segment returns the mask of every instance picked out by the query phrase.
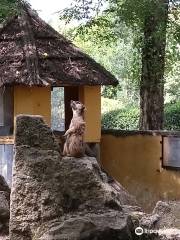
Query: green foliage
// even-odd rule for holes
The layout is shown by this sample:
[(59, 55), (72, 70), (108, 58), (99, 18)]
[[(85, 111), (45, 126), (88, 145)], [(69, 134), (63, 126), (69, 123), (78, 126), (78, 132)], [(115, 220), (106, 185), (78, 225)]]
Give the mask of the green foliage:
[(123, 107), (123, 104), (118, 100), (112, 99), (101, 97), (101, 113), (103, 114), (113, 110), (115, 110)]
[(94, 17), (98, 15), (105, 0), (72, 0), (71, 3), (70, 7), (68, 7), (59, 12), (60, 18), (61, 20), (65, 20), (68, 24), (71, 20), (87, 20)]
[(178, 8), (176, 9), (171, 11), (169, 15), (168, 27), (167, 34), (166, 55), (166, 59), (165, 80), (165, 101), (167, 102), (176, 101), (180, 101), (180, 83), (179, 79), (180, 73), (180, 9)]
[(0, 23), (1, 23), (7, 19), (7, 18), (12, 16), (17, 13), (20, 9), (20, 5), (24, 4), (25, 2), (25, 4), (30, 6), (29, 2), (27, 1), (29, 0), (0, 0)]
[(136, 108), (128, 107), (126, 108), (125, 108), (114, 110), (104, 114), (102, 118), (102, 128), (107, 129), (113, 129), (130, 130), (134, 130), (140, 128), (138, 127), (139, 123), (139, 110)]
[[(108, 14), (107, 16), (103, 15), (103, 16), (96, 19), (96, 24), (98, 20), (100, 23), (103, 18), (104, 25), (93, 24), (89, 27), (80, 25), (80, 26), (74, 29), (71, 29), (65, 33), (74, 43), (82, 49), (92, 57), (98, 62), (102, 64), (108, 70), (115, 75), (118, 80), (120, 84), (116, 87), (103, 87), (102, 95), (109, 98), (118, 99), (124, 103), (122, 104), (130, 103), (137, 103), (139, 98), (139, 94), (138, 92), (140, 76), (141, 66), (141, 59), (139, 51), (135, 42), (137, 38), (132, 29), (128, 28), (124, 23), (119, 24), (117, 30), (111, 28), (111, 24), (107, 23), (110, 21), (110, 15)], [(106, 32), (110, 32), (113, 34), (106, 37)], [(118, 40), (113, 33), (115, 31), (118, 36)], [(106, 23), (105, 18), (107, 21)]]
[(179, 102), (172, 104), (173, 103), (166, 104), (165, 107), (165, 129), (168, 130), (180, 130), (180, 102)]
[[(102, 128), (107, 129), (111, 129), (132, 130), (138, 130), (139, 120), (139, 112), (138, 108), (126, 107), (128, 108), (117, 109), (103, 114), (102, 121)], [(165, 107), (165, 124), (164, 129), (167, 130), (180, 130), (180, 101), (176, 103), (166, 104)]]
[(2, 22), (9, 16), (14, 13), (17, 9), (16, 4), (17, 4), (17, 0), (0, 0), (0, 22)]
[(103, 88), (102, 95), (103, 97), (111, 99), (117, 99), (117, 97), (118, 87), (111, 86), (107, 86)]
[[(103, 87), (102, 91), (102, 95), (109, 98), (118, 99), (121, 105), (139, 105), (139, 85), (141, 77), (141, 58), (143, 42), (143, 35), (144, 19), (152, 15), (152, 13), (164, 16), (163, 12), (164, 10), (159, 0), (104, 0), (98, 1), (78, 0), (74, 0), (69, 12), (68, 21), (76, 19), (81, 20), (81, 24), (78, 27), (67, 32), (67, 36), (71, 38), (77, 46), (78, 46), (113, 73), (119, 81), (119, 85), (115, 88), (111, 87)], [(180, 82), (179, 80), (180, 72), (180, 12), (179, 1), (171, 1), (166, 0), (167, 4), (170, 3), (167, 33), (166, 54), (165, 79), (165, 102), (180, 101)], [(94, 14), (92, 14), (92, 9), (95, 9), (95, 6), (99, 6), (99, 10)], [(155, 32), (161, 36), (162, 29), (159, 25), (159, 31)], [(99, 1), (100, 5), (96, 5)], [(68, 9), (66, 9), (66, 13), (68, 13)], [(63, 15), (61, 15), (61, 19), (63, 19)]]

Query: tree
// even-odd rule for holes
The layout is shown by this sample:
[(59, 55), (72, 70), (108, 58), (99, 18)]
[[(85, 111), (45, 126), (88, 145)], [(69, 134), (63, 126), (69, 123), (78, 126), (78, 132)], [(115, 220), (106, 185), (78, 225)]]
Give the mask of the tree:
[(168, 18), (168, 7), (169, 5), (168, 0), (159, 0), (158, 5), (157, 2), (152, 3), (154, 6), (153, 11), (148, 14), (145, 18), (144, 25), (144, 42), (142, 52), (142, 69), (140, 89), (140, 109), (141, 107), (140, 116), (140, 129), (145, 130), (158, 130), (163, 128), (164, 104), (164, 81), (165, 59), (166, 35), (167, 24)]
[[(110, 33), (114, 32), (116, 38), (118, 37), (117, 30), (120, 22), (125, 22), (126, 25), (138, 31), (140, 38), (136, 38), (140, 41), (138, 45), (141, 52), (142, 63), (141, 72), (141, 78), (139, 82), (141, 115), (140, 120), (140, 128), (145, 130), (150, 129), (162, 129), (163, 125), (164, 91), (164, 82), (165, 62), (166, 58), (165, 55), (167, 26), (168, 20), (168, 12), (170, 4), (178, 4), (178, 1), (158, 0), (108, 0), (108, 5), (105, 11), (106, 13), (110, 13), (112, 17), (109, 20), (111, 27)], [(96, 21), (98, 25), (102, 25), (103, 21), (98, 21), (90, 16), (90, 20), (89, 21), (86, 13), (86, 26), (91, 27)], [(83, 7), (83, 3), (89, 4), (91, 10), (93, 0), (90, 2), (85, 0), (74, 1)], [(78, 12), (86, 8), (75, 8), (79, 10), (72, 16), (76, 19), (76, 15), (83, 17)], [(109, 32), (107, 30), (105, 37), (109, 36)], [(72, 5), (71, 12), (72, 13), (73, 6)], [(70, 19), (70, 15), (68, 15), (68, 19)], [(170, 58), (172, 58), (172, 54), (170, 54)], [(173, 39), (176, 35), (174, 33)]]
[(180, 83), (179, 79), (180, 73), (180, 25), (180, 8), (177, 6), (172, 6), (170, 10), (168, 23), (167, 36), (166, 53), (166, 57), (165, 82), (165, 103), (176, 102), (180, 102)]
[(17, 0), (0, 0), (0, 22), (2, 22), (9, 16), (17, 10), (16, 3), (17, 5)]
[(31, 6), (29, 2), (27, 1), (29, 0), (0, 0), (0, 23), (4, 22), (9, 16), (13, 16), (15, 14), (19, 11), (20, 11), (22, 5), (25, 4), (29, 6), (29, 7)]
[[(134, 32), (123, 23), (119, 23), (117, 29), (111, 27), (110, 20), (109, 18), (113, 18), (109, 14), (105, 14), (97, 18), (96, 19), (96, 23), (92, 24), (91, 22), (91, 27), (87, 26), (81, 26), (71, 29), (70, 27), (69, 31), (61, 32), (64, 34), (74, 42), (78, 46), (100, 63), (108, 70), (116, 76), (120, 83), (117, 87), (107, 86), (103, 86), (102, 91), (102, 96), (113, 99), (118, 99), (124, 106), (129, 104), (138, 105), (139, 98), (138, 83), (137, 79), (139, 79), (140, 75), (140, 67), (136, 66), (141, 64), (138, 49), (134, 47), (134, 43), (133, 39), (137, 36), (134, 36)], [(97, 24), (98, 21), (101, 24)], [(116, 30), (119, 33), (115, 33)]]

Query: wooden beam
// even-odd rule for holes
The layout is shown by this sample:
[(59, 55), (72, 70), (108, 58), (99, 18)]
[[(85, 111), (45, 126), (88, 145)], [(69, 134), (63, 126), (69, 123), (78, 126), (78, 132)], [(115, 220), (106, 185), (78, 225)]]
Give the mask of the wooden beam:
[(14, 136), (0, 136), (0, 144), (14, 144)]

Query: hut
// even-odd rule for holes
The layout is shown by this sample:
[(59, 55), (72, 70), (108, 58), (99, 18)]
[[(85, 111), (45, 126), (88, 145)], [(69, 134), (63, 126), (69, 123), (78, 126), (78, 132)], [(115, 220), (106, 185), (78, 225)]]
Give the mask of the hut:
[[(0, 164), (2, 164), (2, 158), (6, 160), (6, 155), (10, 156), (8, 147), (4, 144), (13, 145), (13, 138), (14, 120), (17, 114), (23, 114), (42, 115), (47, 123), (51, 126), (51, 92), (54, 87), (64, 87), (65, 128), (68, 127), (72, 114), (69, 105), (71, 99), (81, 101), (87, 106), (87, 111), (85, 115), (86, 126), (85, 141), (88, 143), (99, 143), (101, 138), (101, 85), (117, 85), (118, 82), (114, 76), (103, 67), (61, 35), (39, 17), (38, 14), (25, 4), (17, 15), (13, 16), (4, 24), (0, 30), (0, 147)], [(12, 146), (9, 150), (12, 151)]]

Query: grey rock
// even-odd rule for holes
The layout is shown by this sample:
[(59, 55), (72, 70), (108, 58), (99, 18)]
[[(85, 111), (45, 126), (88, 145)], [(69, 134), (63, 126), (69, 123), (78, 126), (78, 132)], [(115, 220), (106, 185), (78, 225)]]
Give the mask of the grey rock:
[(60, 151), (59, 145), (55, 138), (55, 137), (52, 130), (45, 124), (42, 117), (41, 116), (23, 115), (18, 115), (17, 118), (15, 132), (15, 147), (22, 146), (27, 146), (38, 149), (49, 150), (54, 149), (52, 150)]
[[(35, 117), (22, 115), (17, 117), (15, 141), (15, 151), (11, 200), (10, 240), (118, 240), (134, 240), (138, 239), (145, 240), (176, 240), (180, 239), (180, 202), (158, 202), (152, 214), (145, 214), (136, 204), (135, 200), (119, 183), (109, 176), (100, 167), (96, 159), (92, 157), (77, 158), (67, 157), (62, 158), (60, 148), (50, 128), (43, 122), (42, 118), (38, 116)], [(9, 191), (5, 183), (0, 187), (0, 215), (4, 216), (4, 219), (8, 219), (8, 201), (5, 194)], [(140, 237), (135, 236), (135, 227), (141, 226), (148, 231)], [(0, 220), (0, 228), (3, 227)], [(158, 230), (158, 233), (152, 232)]]
[(0, 240), (9, 240), (9, 236), (4, 234), (0, 234)]
[[(9, 219), (10, 213), (9, 204), (9, 188), (3, 177), (1, 176), (0, 175), (0, 179), (3, 179), (3, 181), (1, 182), (0, 180), (0, 183), (2, 183), (3, 183), (2, 188), (0, 184), (0, 188), (0, 189), (7, 190), (8, 192), (4, 191), (0, 191), (0, 234), (5, 233), (7, 233), (9, 228)], [(6, 187), (7, 185), (7, 189)]]
[(6, 192), (10, 194), (10, 189), (5, 179), (1, 174), (0, 177), (0, 191)]
[(62, 214), (61, 199), (62, 195), (60, 191), (61, 187), (61, 183), (58, 177), (58, 172), (60, 172), (60, 164), (61, 156), (58, 147), (58, 145), (51, 131), (47, 125), (45, 125), (41, 117), (19, 116), (16, 123), (15, 148), (15, 152), (13, 172), (13, 176), (11, 198), (11, 208), (10, 231), (10, 239), (23, 240), (31, 239), (32, 234), (37, 226), (42, 222), (56, 217)]
[(0, 192), (0, 221), (5, 218), (5, 219), (9, 217), (9, 204), (7, 200), (5, 192), (1, 191)]
[(165, 202), (159, 201), (156, 205), (152, 213), (153, 214), (144, 214), (140, 220), (139, 222), (141, 226), (145, 229), (149, 231), (149, 234), (146, 234), (150, 237), (154, 236), (153, 230), (157, 232), (157, 239), (164, 240), (179, 240), (180, 238), (180, 202), (173, 201), (169, 202)]
[(158, 201), (156, 204), (156, 205), (152, 213), (153, 214), (158, 214), (162, 216), (163, 215), (167, 214), (171, 212), (171, 208), (167, 202)]
[(133, 225), (130, 217), (125, 215), (124, 213), (111, 210), (98, 214), (96, 213), (88, 213), (85, 215), (79, 216), (78, 214), (74, 217), (70, 216), (66, 219), (61, 219), (58, 221), (52, 223), (48, 231), (43, 233), (42, 235), (38, 237), (39, 233), (41, 233), (41, 229), (38, 229), (37, 236), (39, 240), (52, 240), (56, 239), (61, 240), (67, 239), (72, 240), (74, 239), (89, 240), (133, 240), (134, 238)]
[(131, 204), (135, 204), (134, 198), (129, 195), (125, 189), (120, 186), (118, 189), (107, 183), (107, 177), (105, 177), (100, 168), (96, 159), (91, 157), (75, 158), (66, 157), (61, 159), (60, 165), (61, 171), (59, 172), (60, 180), (63, 184), (61, 186), (61, 192), (63, 196), (63, 200), (62, 204), (64, 213), (74, 211), (78, 209), (82, 211), (83, 210), (99, 209), (100, 208), (105, 207), (118, 210), (122, 210), (121, 205), (125, 204), (128, 200)]
[(143, 216), (140, 222), (141, 226), (142, 226), (147, 229), (153, 229), (155, 228), (157, 223), (160, 219), (160, 216), (158, 214), (154, 214), (152, 215), (151, 214)]
[[(122, 205), (127, 203), (135, 204), (134, 198), (128, 194), (124, 188), (114, 180), (109, 183), (107, 175), (100, 168), (95, 158), (87, 157), (77, 159), (68, 157), (62, 158), (60, 152), (57, 142), (52, 132), (47, 125), (45, 125), (41, 117), (34, 117), (21, 115), (17, 117), (15, 140), (15, 151), (11, 199), (10, 239), (11, 240), (63, 239), (65, 235), (69, 239), (85, 240), (92, 239), (115, 239), (134, 239), (134, 227), (130, 215), (123, 210)], [(57, 232), (56, 237), (53, 236)]]
[(142, 217), (141, 222), (141, 224), (145, 227), (149, 229), (152, 228), (156, 229), (171, 228), (179, 228), (180, 230), (180, 202), (174, 201), (169, 202), (165, 202), (159, 201), (156, 205), (152, 213), (153, 214), (146, 214)]

